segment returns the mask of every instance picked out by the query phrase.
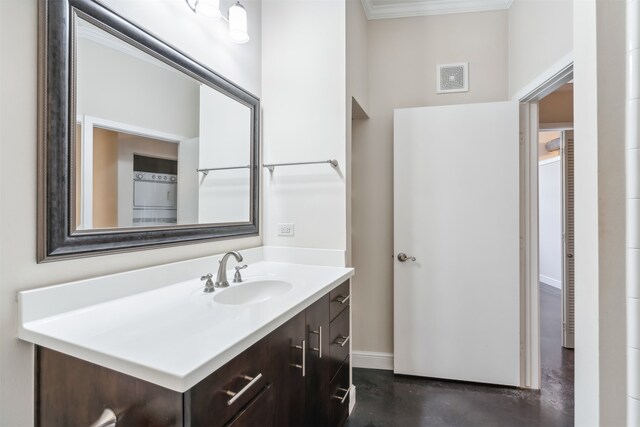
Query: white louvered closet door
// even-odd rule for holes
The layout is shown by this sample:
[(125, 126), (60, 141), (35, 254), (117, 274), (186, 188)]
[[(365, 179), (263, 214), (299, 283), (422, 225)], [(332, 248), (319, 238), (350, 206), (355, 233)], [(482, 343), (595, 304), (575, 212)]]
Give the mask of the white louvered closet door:
[(562, 153), (563, 157), (563, 214), (564, 218), (563, 223), (563, 238), (564, 254), (562, 298), (563, 340), (563, 347), (570, 348), (574, 348), (574, 284), (574, 267), (575, 263), (574, 254), (574, 143), (574, 135), (573, 131), (565, 131), (563, 134), (563, 149)]

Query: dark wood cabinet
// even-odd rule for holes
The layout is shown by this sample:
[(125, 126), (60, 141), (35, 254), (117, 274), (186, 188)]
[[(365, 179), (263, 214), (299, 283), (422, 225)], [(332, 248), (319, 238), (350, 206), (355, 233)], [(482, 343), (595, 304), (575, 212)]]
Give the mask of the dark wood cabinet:
[(88, 426), (95, 422), (106, 408), (111, 408), (118, 416), (118, 427), (161, 426), (183, 427), (182, 407), (183, 403), (181, 394), (148, 382), (51, 350), (38, 346), (36, 354), (36, 380), (37, 384), (35, 421), (37, 426), (44, 427), (77, 426)]
[(306, 421), (305, 425), (309, 427), (328, 425), (328, 409), (330, 373), (328, 367), (329, 345), (329, 295), (325, 295), (306, 309), (306, 327), (308, 339), (308, 356), (307, 360), (308, 372), (306, 383)]
[[(340, 344), (349, 334), (349, 302), (343, 298), (350, 288), (347, 281), (333, 292), (322, 297), (183, 394), (43, 347), (36, 347), (36, 425), (41, 427), (50, 426), (87, 426), (94, 422), (106, 408), (112, 409), (118, 417), (117, 427), (164, 426), (180, 427), (253, 426), (267, 427), (330, 426), (342, 426), (348, 414), (349, 370), (349, 343)], [(344, 300), (335, 305), (333, 299)]]
[[(272, 359), (272, 368), (274, 372), (274, 385), (278, 393), (278, 398), (275, 403), (275, 426), (303, 426), (305, 414), (305, 385), (307, 368), (306, 363), (306, 355), (302, 355), (306, 350), (305, 321), (305, 312), (303, 311), (270, 335), (270, 339)], [(303, 364), (303, 356), (305, 359)]]

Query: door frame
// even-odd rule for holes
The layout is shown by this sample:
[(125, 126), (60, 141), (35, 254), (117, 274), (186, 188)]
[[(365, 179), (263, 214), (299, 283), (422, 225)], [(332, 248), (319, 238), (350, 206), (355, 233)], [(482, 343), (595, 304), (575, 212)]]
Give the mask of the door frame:
[(93, 135), (94, 127), (113, 131), (126, 133), (138, 136), (170, 142), (178, 144), (187, 137), (138, 126), (128, 124), (90, 115), (78, 115), (78, 120), (81, 124), (82, 131), (81, 142), (81, 175), (82, 179), (81, 194), (79, 195), (81, 206), (81, 220), (78, 227), (85, 229), (91, 229), (93, 226)]
[(540, 351), (539, 242), (538, 181), (538, 156), (537, 151), (539, 126), (538, 109), (538, 101), (573, 79), (573, 55), (569, 54), (522, 89), (511, 99), (520, 102), (520, 258), (520, 278), (521, 298), (520, 302), (521, 334), (521, 386), (539, 390), (541, 382)]

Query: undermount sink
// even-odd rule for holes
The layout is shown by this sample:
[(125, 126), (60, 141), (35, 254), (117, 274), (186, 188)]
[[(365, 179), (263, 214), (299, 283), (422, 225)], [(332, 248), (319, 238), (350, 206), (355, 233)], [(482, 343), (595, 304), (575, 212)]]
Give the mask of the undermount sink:
[(213, 300), (217, 303), (231, 305), (238, 305), (262, 302), (283, 294), (291, 290), (293, 286), (291, 283), (285, 281), (272, 279), (270, 280), (262, 280), (249, 282), (241, 284), (235, 284), (228, 288), (221, 291), (214, 296)]

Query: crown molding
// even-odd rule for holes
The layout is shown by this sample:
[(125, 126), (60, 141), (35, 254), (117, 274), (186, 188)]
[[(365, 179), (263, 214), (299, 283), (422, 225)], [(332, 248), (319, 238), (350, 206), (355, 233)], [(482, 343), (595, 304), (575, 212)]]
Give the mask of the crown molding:
[(409, 2), (397, 1), (392, 4), (382, 5), (374, 5), (372, 0), (361, 0), (366, 15), (369, 20), (399, 18), (423, 16), (462, 13), (477, 12), (509, 9), (514, 0), (425, 0), (414, 2)]

